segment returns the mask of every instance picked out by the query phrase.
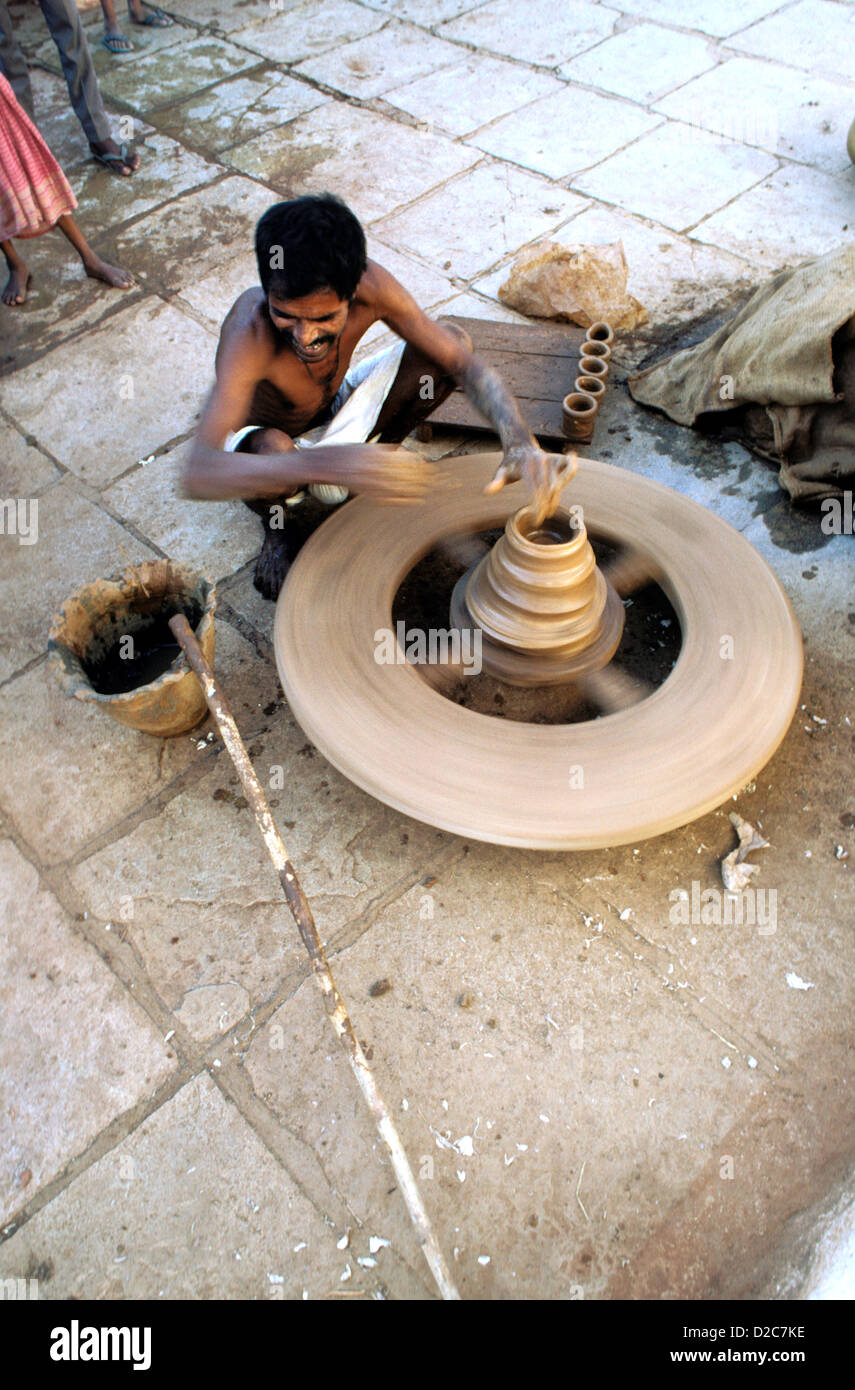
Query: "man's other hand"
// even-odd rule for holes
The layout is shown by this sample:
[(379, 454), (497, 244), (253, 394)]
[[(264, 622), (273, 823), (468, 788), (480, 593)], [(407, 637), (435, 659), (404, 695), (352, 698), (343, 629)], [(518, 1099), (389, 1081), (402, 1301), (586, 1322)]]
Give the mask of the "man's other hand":
[(369, 495), (380, 501), (398, 504), (422, 502), (431, 488), (437, 484), (440, 476), (433, 463), (395, 444), (375, 444), (359, 446), (348, 446), (346, 463), (329, 471), (324, 468), (324, 481), (342, 484), (355, 493)]

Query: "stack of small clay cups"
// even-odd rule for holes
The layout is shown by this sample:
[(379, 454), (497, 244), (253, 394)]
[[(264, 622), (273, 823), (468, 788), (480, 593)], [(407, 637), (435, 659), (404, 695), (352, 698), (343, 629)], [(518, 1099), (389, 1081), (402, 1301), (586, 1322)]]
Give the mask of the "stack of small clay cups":
[(565, 437), (576, 442), (586, 443), (590, 442), (609, 371), (613, 330), (607, 322), (594, 322), (590, 326), (580, 352), (580, 373), (574, 384), (574, 391), (565, 397), (562, 406), (563, 429)]

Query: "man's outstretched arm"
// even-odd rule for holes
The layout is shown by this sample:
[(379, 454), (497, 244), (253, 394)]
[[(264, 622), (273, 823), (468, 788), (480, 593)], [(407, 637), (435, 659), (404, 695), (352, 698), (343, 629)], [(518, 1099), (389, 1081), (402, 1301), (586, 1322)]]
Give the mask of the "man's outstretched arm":
[(567, 456), (544, 453), (531, 433), (513, 397), (498, 373), (475, 355), (466, 339), (427, 317), (408, 293), (388, 272), (381, 271), (381, 291), (387, 300), (381, 316), (391, 328), (458, 381), (467, 396), (499, 436), (504, 454), (503, 461), (486, 491), (491, 494), (512, 481), (524, 480), (532, 495), (535, 521), (540, 522), (556, 508), (564, 482), (564, 474), (572, 465)]

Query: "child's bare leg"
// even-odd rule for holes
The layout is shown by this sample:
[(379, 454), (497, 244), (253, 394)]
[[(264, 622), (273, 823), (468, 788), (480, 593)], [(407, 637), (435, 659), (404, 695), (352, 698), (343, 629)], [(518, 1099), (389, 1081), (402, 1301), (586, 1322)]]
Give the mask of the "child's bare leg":
[(130, 273), (105, 261), (92, 250), (70, 213), (59, 218), (56, 224), (80, 256), (87, 275), (100, 280), (116, 288), (130, 289), (136, 284)]
[(6, 261), (9, 272), (9, 277), (2, 293), (2, 303), (13, 307), (22, 304), (26, 301), (32, 278), (28, 271), (26, 264), (16, 251), (12, 240), (0, 242), (0, 248)]

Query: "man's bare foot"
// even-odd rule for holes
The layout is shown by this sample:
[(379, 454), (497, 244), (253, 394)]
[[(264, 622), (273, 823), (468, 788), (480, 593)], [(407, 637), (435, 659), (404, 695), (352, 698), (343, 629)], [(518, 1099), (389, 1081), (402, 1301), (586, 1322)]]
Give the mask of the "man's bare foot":
[(264, 544), (255, 566), (253, 582), (255, 588), (266, 599), (273, 600), (277, 598), (291, 566), (291, 557), (283, 531), (276, 532), (269, 530), (265, 533)]
[(32, 276), (22, 262), (18, 267), (10, 268), (9, 278), (2, 293), (2, 303), (12, 307), (20, 305), (26, 301), (32, 281)]
[(140, 167), (140, 155), (136, 152), (129, 151), (127, 144), (118, 145), (114, 139), (101, 142), (90, 142), (90, 148), (94, 157), (119, 177), (130, 177)]
[(93, 255), (92, 259), (84, 262), (84, 266), (87, 276), (100, 280), (115, 288), (128, 289), (135, 287), (136, 282), (130, 273), (101, 259), (100, 257)]

